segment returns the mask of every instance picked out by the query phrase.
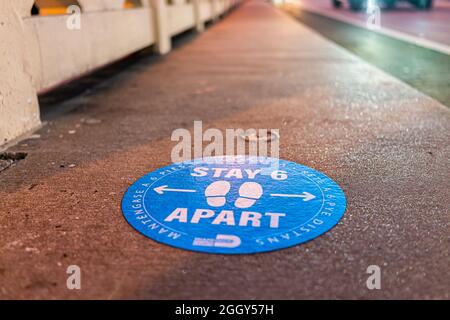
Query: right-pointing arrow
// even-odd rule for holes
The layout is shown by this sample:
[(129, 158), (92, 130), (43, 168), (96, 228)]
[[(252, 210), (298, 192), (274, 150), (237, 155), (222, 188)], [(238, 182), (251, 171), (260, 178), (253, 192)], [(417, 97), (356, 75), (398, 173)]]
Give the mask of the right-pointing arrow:
[(303, 192), (303, 194), (270, 194), (271, 196), (276, 197), (288, 197), (303, 198), (303, 201), (309, 201), (317, 197), (307, 192)]

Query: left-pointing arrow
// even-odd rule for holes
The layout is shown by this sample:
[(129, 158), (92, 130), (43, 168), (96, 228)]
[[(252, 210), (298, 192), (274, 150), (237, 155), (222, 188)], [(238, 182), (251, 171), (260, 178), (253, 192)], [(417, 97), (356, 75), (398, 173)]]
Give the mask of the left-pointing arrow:
[(168, 188), (168, 185), (164, 185), (159, 187), (154, 188), (154, 191), (158, 193), (158, 194), (162, 194), (165, 192), (188, 192), (193, 193), (191, 192), (196, 192), (196, 190), (186, 189), (176, 189)]

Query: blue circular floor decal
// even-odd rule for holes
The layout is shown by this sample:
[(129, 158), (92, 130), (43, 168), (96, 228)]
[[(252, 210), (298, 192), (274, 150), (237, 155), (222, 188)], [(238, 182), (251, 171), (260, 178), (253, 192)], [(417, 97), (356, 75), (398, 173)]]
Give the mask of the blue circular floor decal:
[(229, 254), (246, 254), (276, 250), (299, 244), (315, 238), (324, 233), (336, 225), (344, 213), (346, 205), (345, 195), (339, 186), (325, 175), (308, 167), (292, 162), (274, 158), (239, 156), (225, 156), (200, 159), (174, 164), (161, 168), (142, 177), (129, 187), (122, 200), (122, 211), (127, 221), (139, 232), (152, 239), (175, 247), (202, 252)]

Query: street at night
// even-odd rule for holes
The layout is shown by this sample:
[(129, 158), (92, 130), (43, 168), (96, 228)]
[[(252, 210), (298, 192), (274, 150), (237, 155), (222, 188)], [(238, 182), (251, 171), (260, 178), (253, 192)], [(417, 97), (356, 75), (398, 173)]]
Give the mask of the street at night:
[[(338, 9), (328, 0), (224, 2), (222, 14), (198, 22), (203, 13), (196, 1), (162, 5), (172, 18), (167, 24), (152, 5), (112, 11), (115, 23), (84, 36), (83, 31), (96, 23), (88, 16), (105, 14), (99, 11), (81, 12), (81, 28), (62, 35), (49, 22), (66, 17), (29, 15), (2, 32), (0, 71), (5, 75), (0, 82), (0, 135), (3, 143), (0, 155), (0, 299), (144, 299), (220, 300), (377, 299), (450, 299), (450, 223), (450, 1), (436, 0), (428, 11), (403, 1), (388, 9), (381, 8), (379, 25), (374, 25), (367, 10), (353, 11), (345, 0)], [(0, 21), (13, 22), (21, 9), (0, 1)], [(154, 10), (155, 38), (147, 30), (139, 34), (141, 19)], [(22, 37), (7, 34), (28, 27), (36, 31), (38, 41), (27, 30)], [(246, 144), (244, 150), (227, 147), (233, 138)], [(275, 167), (251, 163), (252, 159), (276, 161)], [(211, 165), (206, 159), (211, 156), (227, 161)], [(193, 21), (182, 13), (193, 5)], [(79, 40), (79, 50), (67, 47)], [(81, 278), (70, 278), (73, 273), (81, 272)], [(117, 27), (122, 18), (126, 31)], [(120, 42), (116, 33), (128, 38)]]

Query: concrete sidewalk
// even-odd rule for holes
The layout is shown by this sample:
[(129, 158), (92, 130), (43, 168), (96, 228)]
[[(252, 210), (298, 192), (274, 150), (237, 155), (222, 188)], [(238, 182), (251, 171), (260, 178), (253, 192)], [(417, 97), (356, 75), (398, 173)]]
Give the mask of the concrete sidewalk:
[[(42, 137), (22, 142), (11, 150), (28, 152), (28, 157), (0, 174), (0, 298), (133, 298), (228, 299), (371, 298), (450, 298), (449, 263), (450, 197), (450, 110), (395, 79), (368, 65), (262, 1), (249, 1), (230, 16), (190, 42), (156, 62), (144, 61), (91, 92), (65, 103), (77, 109), (45, 125), (39, 133)], [(205, 126), (220, 128), (279, 128), (281, 135), (281, 157), (322, 171), (341, 185), (347, 196), (348, 208), (341, 222), (325, 235), (305, 244), (272, 253), (242, 256), (209, 255), (179, 250), (149, 240), (130, 227), (121, 214), (120, 202), (127, 187), (145, 173), (170, 163), (171, 131), (177, 128), (191, 128), (194, 120), (203, 120)], [(75, 264), (82, 269), (82, 290), (66, 289), (66, 267)], [(377, 264), (382, 270), (382, 290), (366, 289), (367, 266)]]

